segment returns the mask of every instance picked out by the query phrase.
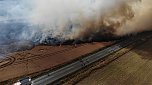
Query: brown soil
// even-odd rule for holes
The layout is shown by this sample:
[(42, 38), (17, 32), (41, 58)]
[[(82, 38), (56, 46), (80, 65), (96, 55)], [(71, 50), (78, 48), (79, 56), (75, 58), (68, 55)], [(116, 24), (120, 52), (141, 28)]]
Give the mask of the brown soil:
[(2, 81), (11, 80), (11, 79), (27, 75), (36, 74), (34, 73), (39, 73), (39, 74), (46, 70), (50, 69), (56, 66), (64, 64), (73, 60), (80, 57), (80, 56), (84, 55), (101, 48), (106, 46), (112, 44), (111, 42), (103, 42), (101, 43), (92, 43), (80, 44), (76, 46), (69, 45), (57, 46), (37, 46), (30, 50), (19, 52), (14, 53), (10, 55), (11, 56), (4, 60), (0, 60), (0, 81)]

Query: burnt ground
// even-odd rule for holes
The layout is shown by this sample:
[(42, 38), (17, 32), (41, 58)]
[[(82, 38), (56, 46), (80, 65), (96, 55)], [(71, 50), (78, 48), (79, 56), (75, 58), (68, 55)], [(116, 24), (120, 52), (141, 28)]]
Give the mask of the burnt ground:
[[(5, 81), (10, 83), (17, 79), (21, 78), (19, 77), (29, 76), (33, 76), (31, 77), (37, 76), (49, 71), (57, 68), (61, 66), (71, 62), (81, 57), (82, 56), (97, 50), (112, 44), (114, 39), (115, 40), (125, 39), (129, 36), (125, 37), (107, 38), (100, 40), (101, 39), (96, 39), (92, 41), (85, 42), (81, 41), (76, 41), (76, 42), (72, 40), (64, 42), (64, 43), (56, 45), (52, 45), (52, 46), (47, 42), (39, 45), (37, 46), (31, 45), (30, 46), (31, 42), (25, 42), (30, 44), (18, 43), (22, 45), (23, 45), (21, 51), (20, 49), (16, 49), (17, 48), (16, 45), (12, 44), (11, 48), (15, 49), (17, 50), (14, 53), (14, 49), (12, 52), (8, 57), (4, 59), (0, 59), (0, 82)], [(98, 42), (92, 42), (96, 40)], [(27, 46), (28, 48), (30, 50), (27, 50)], [(19, 44), (17, 43), (16, 43), (17, 45)], [(105, 41), (107, 42), (102, 42)], [(9, 50), (11, 50), (10, 48)], [(20, 52), (17, 52), (18, 51)]]

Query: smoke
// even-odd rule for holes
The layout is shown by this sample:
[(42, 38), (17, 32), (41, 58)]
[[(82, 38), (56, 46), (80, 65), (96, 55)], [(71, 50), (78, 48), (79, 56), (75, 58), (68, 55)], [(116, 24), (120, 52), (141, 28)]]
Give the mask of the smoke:
[(116, 34), (119, 35), (124, 35), (132, 33), (136, 33), (144, 31), (152, 30), (152, 23), (151, 25), (152, 19), (152, 13), (151, 9), (152, 11), (152, 5), (151, 7), (152, 1), (150, 0), (144, 0), (140, 1), (141, 2), (131, 4), (131, 6), (130, 6), (132, 10), (133, 14), (133, 17), (125, 22), (122, 26), (119, 26), (121, 27), (117, 29)]
[(69, 40), (89, 40), (97, 37), (102, 38), (101, 36), (121, 36), (144, 31), (151, 30), (152, 24), (151, 25), (152, 17), (152, 5), (151, 7), (152, 1), (150, 0), (96, 0), (0, 0), (0, 45), (1, 47), (0, 52), (3, 54), (12, 52), (13, 50), (8, 49), (15, 45), (17, 50), (24, 48), (30, 48), (35, 45), (43, 43), (47, 41), (51, 44), (62, 42)]

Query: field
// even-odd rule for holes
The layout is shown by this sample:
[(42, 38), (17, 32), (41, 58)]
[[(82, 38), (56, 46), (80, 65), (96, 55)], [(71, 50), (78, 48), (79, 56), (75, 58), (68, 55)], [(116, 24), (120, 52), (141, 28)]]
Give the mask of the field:
[(111, 42), (106, 42), (98, 43), (100, 42), (96, 42), (92, 43), (88, 43), (75, 45), (71, 45), (53, 46), (47, 46), (43, 45), (41, 46), (37, 46), (30, 50), (19, 52), (14, 53), (12, 54), (7, 58), (3, 60), (0, 60), (0, 81), (12, 80), (17, 79), (24, 76), (33, 76), (38, 75), (44, 72), (46, 72), (53, 69), (53, 68), (57, 68), (59, 66), (63, 65), (72, 61), (78, 58), (79, 58), (84, 55), (92, 52), (106, 46), (111, 44)]
[(138, 46), (132, 50), (122, 56), (111, 63), (102, 68), (99, 69), (94, 71), (86, 78), (78, 83), (77, 85), (152, 85), (152, 51), (152, 47), (151, 49), (152, 43), (152, 38), (145, 42), (145, 43)]

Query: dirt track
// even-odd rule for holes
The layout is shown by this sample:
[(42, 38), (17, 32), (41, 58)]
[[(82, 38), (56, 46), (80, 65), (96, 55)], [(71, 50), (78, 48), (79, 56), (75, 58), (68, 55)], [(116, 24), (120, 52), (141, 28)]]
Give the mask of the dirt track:
[(14, 53), (7, 58), (3, 60), (0, 60), (0, 81), (3, 81), (26, 75), (33, 74), (38, 72), (41, 73), (41, 71), (42, 71), (53, 68), (54, 67), (63, 64), (80, 57), (81, 56), (89, 53), (98, 49), (106, 46), (111, 44), (111, 42), (105, 42), (101, 43), (92, 43), (80, 44), (76, 46), (65, 45), (63, 46), (37, 46), (31, 50)]

